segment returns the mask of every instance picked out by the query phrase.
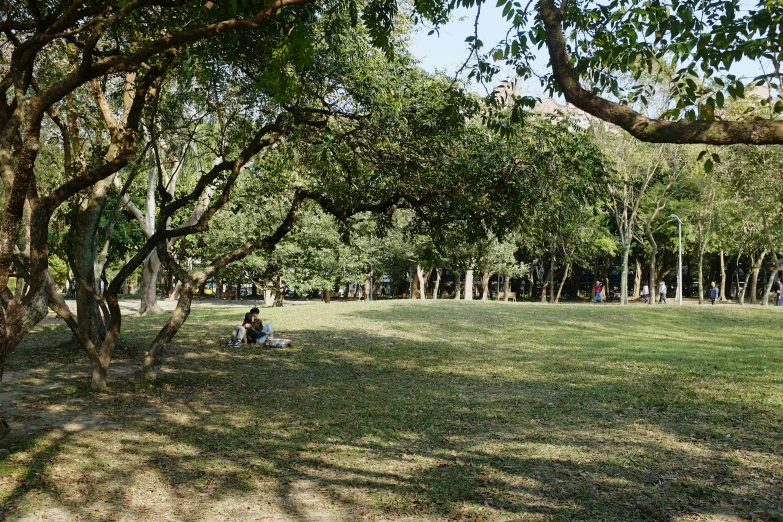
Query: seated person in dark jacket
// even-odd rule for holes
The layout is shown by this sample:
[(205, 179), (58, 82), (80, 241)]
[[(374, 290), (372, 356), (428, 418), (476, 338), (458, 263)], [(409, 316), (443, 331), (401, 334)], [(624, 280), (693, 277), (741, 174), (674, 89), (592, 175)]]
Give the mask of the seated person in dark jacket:
[(242, 342), (253, 343), (262, 343), (266, 340), (267, 336), (271, 337), (272, 333), (271, 324), (263, 325), (258, 315), (261, 311), (254, 306), (245, 316), (243, 322), (235, 327), (228, 344), (236, 347), (241, 346)]

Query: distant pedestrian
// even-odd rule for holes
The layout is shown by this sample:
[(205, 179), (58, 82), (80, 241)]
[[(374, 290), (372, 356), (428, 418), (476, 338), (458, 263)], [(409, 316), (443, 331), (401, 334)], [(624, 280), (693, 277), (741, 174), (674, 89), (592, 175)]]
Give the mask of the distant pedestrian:
[(719, 290), (715, 282), (712, 282), (709, 294), (711, 301), (712, 305), (714, 305), (719, 295)]
[(776, 301), (775, 302), (775, 306), (783, 306), (783, 284), (779, 278), (776, 278), (774, 283), (772, 287), (772, 291), (775, 296)]
[(661, 281), (659, 285), (658, 291), (659, 293), (659, 303), (663, 303), (664, 304), (666, 303), (666, 299), (667, 287), (664, 281)]
[(649, 303), (649, 286), (645, 284), (643, 287), (642, 292), (643, 303), (647, 304)]
[(596, 280), (594, 288), (595, 294), (593, 301), (594, 303), (596, 302), (603, 303), (602, 288), (602, 284), (600, 280)]

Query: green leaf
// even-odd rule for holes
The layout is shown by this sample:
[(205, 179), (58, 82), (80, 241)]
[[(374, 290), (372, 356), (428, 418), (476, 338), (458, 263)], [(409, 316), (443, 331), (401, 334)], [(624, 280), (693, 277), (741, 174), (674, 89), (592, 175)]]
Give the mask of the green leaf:
[(713, 167), (713, 163), (711, 159), (708, 159), (704, 164), (704, 168), (705, 172), (709, 173), (712, 171)]

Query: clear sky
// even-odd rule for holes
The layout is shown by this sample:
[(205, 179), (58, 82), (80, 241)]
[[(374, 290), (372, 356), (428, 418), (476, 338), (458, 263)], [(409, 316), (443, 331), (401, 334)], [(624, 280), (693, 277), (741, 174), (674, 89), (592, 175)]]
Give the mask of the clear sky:
[[(454, 20), (442, 28), (439, 33), (427, 35), (428, 29), (419, 28), (412, 41), (411, 51), (420, 61), (423, 68), (432, 72), (439, 70), (452, 77), (469, 56), (465, 38), (474, 34), (475, 11), (462, 9), (455, 12)], [(502, 8), (495, 7), (496, 1), (489, 0), (483, 5), (478, 28), (479, 38), (484, 44), (485, 50), (491, 48), (504, 38), (510, 24), (502, 15)], [(732, 67), (732, 72), (743, 77), (752, 78), (762, 73), (760, 66), (756, 63), (746, 60)], [(525, 95), (546, 96), (536, 79), (519, 85)], [(546, 70), (548, 60), (544, 52), (540, 51), (534, 68), (542, 72)], [(513, 77), (513, 70), (500, 75), (495, 83)], [(473, 86), (472, 90), (483, 93), (483, 86)], [(486, 86), (491, 89), (492, 85)]]
[[(432, 72), (437, 70), (453, 77), (468, 57), (469, 52), (465, 39), (474, 34), (475, 10), (460, 9), (455, 12), (453, 21), (441, 28), (439, 32), (428, 36), (427, 28), (419, 28), (412, 42), (412, 53), (420, 60), (423, 68)], [(479, 39), (483, 42), (485, 50), (492, 48), (495, 44), (504, 39), (510, 25), (502, 15), (502, 8), (495, 7), (496, 2), (490, 0), (483, 5), (478, 28)], [(522, 87), (526, 94), (539, 96), (544, 93), (538, 82), (528, 82)], [(497, 79), (497, 83), (513, 75), (513, 70), (501, 75)], [(539, 60), (542, 71), (548, 60)], [(474, 86), (474, 90), (484, 90), (479, 86)]]

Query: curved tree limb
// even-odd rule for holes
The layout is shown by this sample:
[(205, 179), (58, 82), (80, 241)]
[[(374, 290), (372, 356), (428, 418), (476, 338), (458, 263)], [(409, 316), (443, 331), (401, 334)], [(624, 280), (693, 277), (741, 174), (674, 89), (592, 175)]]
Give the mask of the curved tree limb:
[(684, 121), (672, 121), (647, 118), (626, 105), (610, 101), (582, 87), (578, 75), (571, 65), (571, 59), (566, 49), (566, 42), (563, 32), (563, 13), (557, 7), (554, 0), (539, 0), (538, 11), (546, 31), (546, 44), (549, 54), (553, 75), (568, 102), (588, 113), (622, 128), (641, 141), (664, 143), (696, 143), (722, 145), (742, 143), (759, 145), (766, 144), (783, 144), (783, 121), (762, 119), (746, 121), (712, 121), (706, 120)]

